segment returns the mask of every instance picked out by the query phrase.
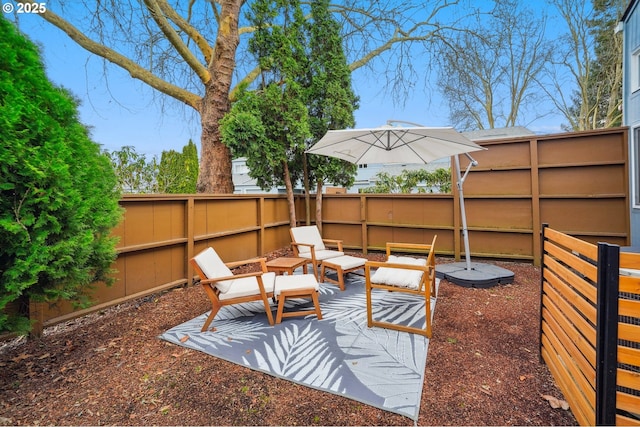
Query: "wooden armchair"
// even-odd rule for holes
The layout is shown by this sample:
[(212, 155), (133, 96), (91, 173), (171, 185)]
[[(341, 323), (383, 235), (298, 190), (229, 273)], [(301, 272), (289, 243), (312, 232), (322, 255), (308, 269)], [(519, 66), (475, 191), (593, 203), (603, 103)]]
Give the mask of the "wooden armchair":
[[(400, 243), (386, 243), (387, 262), (366, 261), (365, 266), (367, 320), (369, 327), (375, 326), (423, 335), (430, 339), (432, 333), (431, 320), (431, 297), (436, 295), (435, 244), (437, 236), (434, 236), (431, 245)], [(373, 319), (372, 294), (375, 289), (414, 295), (425, 301), (425, 327), (416, 327)], [(392, 255), (392, 251), (411, 252), (418, 251), (427, 253), (426, 259)], [(378, 269), (372, 273), (372, 268)]]
[[(322, 260), (342, 256), (344, 255), (342, 244), (342, 240), (323, 239), (316, 225), (311, 226), (306, 226), (294, 227), (290, 229), (290, 233), (292, 241), (292, 248), (296, 257), (305, 258), (309, 259), (313, 267), (316, 278), (318, 278), (318, 267)], [(338, 250), (329, 249), (327, 245), (335, 246)]]
[[(206, 331), (214, 318), (222, 306), (253, 301), (263, 301), (269, 323), (275, 325), (268, 298), (273, 298), (275, 279), (276, 275), (272, 272), (267, 272), (266, 258), (258, 258), (228, 263), (223, 262), (213, 248), (209, 247), (201, 252), (190, 260), (193, 267), (200, 278), (200, 283), (203, 287), (212, 304), (212, 309), (201, 330), (202, 332)], [(262, 271), (235, 275), (229, 269), (251, 263), (260, 263)]]

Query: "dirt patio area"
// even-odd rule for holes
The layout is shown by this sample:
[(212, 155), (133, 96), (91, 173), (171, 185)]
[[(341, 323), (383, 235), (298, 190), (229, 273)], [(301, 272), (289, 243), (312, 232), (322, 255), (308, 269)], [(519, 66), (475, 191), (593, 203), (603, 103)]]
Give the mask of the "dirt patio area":
[[(200, 286), (189, 286), (121, 305), (49, 328), (41, 339), (19, 339), (0, 345), (0, 425), (387, 425), (413, 425), (413, 420), (344, 398), (291, 383), (191, 350), (172, 345), (157, 338), (163, 331), (210, 310), (209, 303)], [(427, 362), (418, 425), (577, 425), (570, 411), (551, 407), (547, 396), (563, 399), (548, 370), (539, 360), (539, 305), (540, 269), (526, 263), (494, 263), (515, 273), (515, 283), (484, 289), (463, 288), (443, 280), (440, 286)], [(269, 254), (269, 258), (284, 255), (281, 251)], [(380, 259), (381, 254), (370, 254), (371, 259)], [(452, 259), (437, 259), (448, 263)]]

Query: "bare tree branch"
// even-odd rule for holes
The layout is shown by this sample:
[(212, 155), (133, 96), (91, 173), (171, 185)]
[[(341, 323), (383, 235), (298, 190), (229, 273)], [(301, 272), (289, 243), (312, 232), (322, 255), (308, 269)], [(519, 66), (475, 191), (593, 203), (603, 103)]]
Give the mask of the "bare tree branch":
[[(176, 12), (165, 0), (156, 0), (157, 4), (165, 15), (187, 34), (189, 38), (193, 40), (199, 48), (203, 55), (206, 64), (210, 64), (213, 53), (213, 50), (201, 33), (178, 14)], [(192, 5), (195, 0), (191, 0), (190, 10)]]
[[(157, 77), (156, 75), (142, 67), (132, 60), (105, 46), (90, 39), (67, 21), (49, 10), (40, 15), (46, 20), (62, 30), (81, 46), (87, 50), (127, 70), (132, 77), (140, 80), (157, 90), (183, 102), (197, 110), (201, 97), (166, 81)], [(37, 3), (32, 0), (21, 0), (20, 3)]]

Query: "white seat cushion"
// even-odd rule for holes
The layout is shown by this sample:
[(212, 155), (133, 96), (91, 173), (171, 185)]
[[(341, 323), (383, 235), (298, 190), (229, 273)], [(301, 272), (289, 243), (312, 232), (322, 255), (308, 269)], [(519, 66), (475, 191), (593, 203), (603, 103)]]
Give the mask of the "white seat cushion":
[[(316, 260), (321, 260), (338, 257), (343, 256), (345, 252), (328, 249), (321, 250), (315, 250)], [(310, 251), (305, 253), (299, 253), (299, 256), (303, 258), (311, 259), (311, 255)]]
[[(213, 248), (209, 247), (194, 257), (195, 261), (206, 276), (207, 279), (216, 279), (214, 278), (233, 276), (231, 270), (227, 267)], [(231, 285), (230, 281), (226, 281), (217, 283), (216, 287), (223, 293), (228, 291)]]
[[(258, 282), (256, 277), (246, 277), (227, 281), (221, 283), (228, 283), (228, 290), (220, 293), (219, 298), (221, 300), (230, 299), (245, 296), (255, 295), (260, 293)], [(267, 293), (273, 292), (276, 275), (274, 272), (263, 273), (262, 276), (263, 284)]]
[(347, 270), (355, 268), (364, 266), (367, 259), (346, 255), (332, 258), (325, 260), (326, 263), (339, 266), (344, 270)]
[[(424, 273), (424, 271), (382, 267), (375, 272), (371, 278), (372, 283), (404, 287), (415, 290), (419, 288), (420, 282)], [(390, 255), (387, 261), (389, 263), (404, 264), (422, 266), (426, 266), (426, 259)]]
[(282, 291), (288, 290), (307, 289), (316, 291), (319, 289), (319, 285), (314, 274), (301, 274), (299, 275), (286, 275), (276, 276), (274, 294), (275, 297), (279, 296)]
[[(315, 245), (314, 246), (315, 251), (323, 250), (326, 248), (323, 241), (318, 229), (317, 226), (303, 226), (299, 227), (295, 227), (291, 228), (291, 232), (296, 243), (302, 243)], [(306, 253), (310, 253), (310, 248), (307, 246), (298, 246), (298, 249), (301, 256)]]

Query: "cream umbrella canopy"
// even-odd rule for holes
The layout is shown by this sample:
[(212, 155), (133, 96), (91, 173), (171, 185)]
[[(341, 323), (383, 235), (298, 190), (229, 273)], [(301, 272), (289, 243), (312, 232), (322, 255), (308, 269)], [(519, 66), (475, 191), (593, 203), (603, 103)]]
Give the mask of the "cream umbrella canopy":
[(410, 164), (428, 163), (435, 160), (456, 155), (485, 149), (450, 127), (400, 127), (387, 125), (379, 128), (361, 129), (329, 130), (307, 153), (316, 154), (339, 158), (346, 161), (357, 164), (397, 163)]
[[(465, 277), (460, 284), (473, 286), (480, 282), (488, 282), (483, 278), (478, 279), (471, 262), (463, 190), (463, 184), (471, 168), (478, 164), (468, 153), (487, 149), (478, 145), (451, 127), (425, 127), (395, 120), (387, 122), (410, 124), (410, 127), (386, 125), (378, 128), (358, 129), (330, 130), (315, 144), (305, 152), (337, 158), (356, 164), (425, 164), (442, 158), (454, 156), (459, 194), (466, 263), (465, 268)], [(470, 161), (464, 174), (460, 172), (459, 154), (465, 154)]]

